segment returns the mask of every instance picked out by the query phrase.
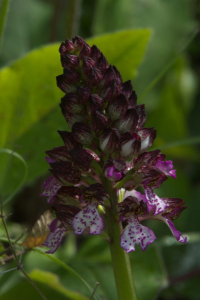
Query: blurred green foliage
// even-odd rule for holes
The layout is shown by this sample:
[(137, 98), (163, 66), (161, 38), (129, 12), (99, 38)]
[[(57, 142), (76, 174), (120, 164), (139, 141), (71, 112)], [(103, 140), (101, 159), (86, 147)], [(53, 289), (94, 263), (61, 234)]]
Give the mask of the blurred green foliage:
[[(29, 168), (29, 173), (26, 184), (19, 194), (4, 208), (7, 213), (12, 211), (13, 215), (8, 221), (8, 229), (13, 238), (19, 236), (24, 226), (31, 226), (42, 211), (45, 200), (36, 198), (39, 193), (38, 185), (47, 175), (48, 166), (44, 158), (44, 152), (62, 143), (56, 130), (67, 130), (67, 125), (60, 112), (58, 104), (62, 94), (56, 86), (55, 77), (61, 73), (58, 51), (58, 42), (74, 33), (81, 35), (91, 44), (95, 43), (104, 53), (111, 64), (115, 64), (122, 74), (124, 80), (131, 79), (135, 90), (139, 96), (139, 103), (145, 103), (148, 114), (147, 126), (157, 128), (157, 137), (154, 147), (166, 149), (167, 159), (173, 159), (177, 174), (178, 180), (168, 179), (158, 191), (160, 196), (180, 197), (186, 201), (188, 208), (175, 223), (181, 231), (188, 232), (190, 239), (188, 245), (178, 245), (172, 238), (162, 237), (169, 234), (168, 229), (162, 224), (150, 222), (148, 224), (154, 231), (157, 237), (156, 243), (150, 245), (146, 252), (142, 253), (138, 246), (130, 256), (139, 299), (180, 300), (198, 300), (200, 293), (199, 283), (200, 275), (200, 245), (199, 200), (200, 194), (199, 181), (200, 177), (199, 166), (200, 158), (198, 145), (184, 145), (167, 148), (168, 144), (199, 135), (200, 122), (199, 113), (200, 79), (199, 34), (156, 85), (140, 102), (143, 92), (152, 81), (181, 50), (194, 30), (199, 27), (200, 13), (200, 5), (198, 0), (122, 0), (87, 0), (77, 1), (81, 13), (76, 18), (76, 26), (71, 26), (70, 8), (73, 1), (33, 0), (12, 0), (8, 14), (1, 51), (0, 62), (2, 69), (0, 73), (0, 90), (1, 146), (15, 150), (23, 156)], [(96, 293), (97, 299), (117, 299), (108, 244), (98, 236), (84, 236), (79, 238), (69, 235), (54, 256), (66, 263), (79, 274), (94, 288), (97, 281), (101, 282)], [(41, 289), (48, 299), (89, 299), (91, 294), (81, 281), (59, 265), (35, 251), (30, 251), (23, 256), (24, 268)], [(16, 270), (0, 276), (0, 299), (39, 299), (40, 297), (27, 281)], [(4, 196), (11, 194), (22, 180), (24, 169), (18, 158), (0, 152), (0, 179)], [(15, 263), (8, 259), (2, 267), (2, 271), (15, 267)], [(0, 222), (0, 237), (6, 235)], [(150, 29), (152, 33), (147, 47), (149, 36)], [(22, 220), (27, 222), (22, 227)]]

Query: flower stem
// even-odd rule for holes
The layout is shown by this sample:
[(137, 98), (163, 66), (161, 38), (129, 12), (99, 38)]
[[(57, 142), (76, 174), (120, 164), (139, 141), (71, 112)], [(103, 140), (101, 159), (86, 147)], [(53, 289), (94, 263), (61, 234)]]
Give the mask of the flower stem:
[(111, 207), (106, 207), (106, 219), (107, 223), (108, 233), (112, 241), (109, 243), (114, 273), (117, 291), (119, 300), (137, 300), (137, 298), (133, 279), (130, 262), (128, 254), (124, 250), (120, 245), (120, 237), (122, 230), (121, 222), (117, 221), (117, 212), (116, 208), (117, 200), (116, 190), (113, 190), (110, 182), (104, 180), (104, 186), (106, 185), (107, 192), (109, 192), (110, 197)]

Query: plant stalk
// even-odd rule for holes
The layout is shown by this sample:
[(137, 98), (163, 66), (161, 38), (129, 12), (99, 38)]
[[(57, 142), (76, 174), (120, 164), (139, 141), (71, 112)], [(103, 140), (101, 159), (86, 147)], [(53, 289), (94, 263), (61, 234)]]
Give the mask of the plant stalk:
[(106, 207), (106, 219), (108, 231), (111, 241), (109, 244), (110, 245), (110, 249), (115, 279), (118, 296), (118, 300), (137, 300), (136, 292), (131, 268), (129, 256), (125, 251), (120, 245), (120, 238), (122, 231), (122, 227), (121, 223), (117, 218), (118, 215), (116, 205), (118, 202), (116, 192), (113, 188), (110, 181), (104, 179), (104, 186), (106, 186), (106, 189), (110, 196), (111, 207)]

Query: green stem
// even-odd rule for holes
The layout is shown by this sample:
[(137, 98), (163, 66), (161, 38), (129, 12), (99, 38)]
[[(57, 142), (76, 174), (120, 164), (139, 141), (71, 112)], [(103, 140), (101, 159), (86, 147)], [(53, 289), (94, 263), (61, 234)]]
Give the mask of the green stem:
[(104, 180), (104, 185), (106, 189), (110, 196), (111, 207), (106, 207), (106, 219), (107, 223), (108, 233), (112, 241), (109, 243), (114, 273), (117, 291), (119, 300), (137, 300), (137, 298), (131, 268), (129, 257), (128, 255), (120, 245), (120, 236), (122, 232), (122, 228), (121, 223), (117, 219), (117, 214), (118, 216), (116, 205), (118, 201), (117, 197), (116, 192), (112, 187), (111, 182)]
[(9, 0), (3, 0), (0, 10), (0, 48), (2, 43), (3, 31), (4, 31), (6, 18), (9, 5)]

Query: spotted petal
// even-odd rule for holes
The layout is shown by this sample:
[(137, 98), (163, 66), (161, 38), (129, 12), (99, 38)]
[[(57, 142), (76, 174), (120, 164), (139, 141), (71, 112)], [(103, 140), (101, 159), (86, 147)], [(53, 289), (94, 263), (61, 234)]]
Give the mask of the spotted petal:
[(50, 204), (54, 203), (53, 202), (53, 200), (57, 192), (60, 188), (61, 186), (55, 178), (54, 176), (50, 176), (43, 184), (42, 187), (46, 188), (45, 189), (45, 191), (41, 194), (40, 195), (40, 196), (44, 196), (48, 197), (47, 202)]
[(53, 254), (58, 248), (66, 232), (67, 231), (65, 227), (59, 228), (57, 227), (58, 223), (61, 223), (56, 219), (54, 220), (53, 220), (49, 227), (50, 228), (50, 232), (48, 236), (46, 241), (42, 244), (50, 248), (46, 253), (50, 253)]
[(155, 194), (154, 194), (153, 190), (149, 187), (146, 186), (144, 191), (146, 196), (147, 202), (148, 211), (151, 212), (152, 209), (156, 209), (154, 211), (154, 215), (156, 215), (160, 213), (165, 211), (166, 205), (167, 204), (163, 201), (164, 200), (160, 198)]
[(126, 227), (121, 236), (121, 242), (120, 244), (123, 249), (128, 253), (135, 250), (135, 244), (140, 245), (141, 249), (145, 251), (148, 245), (153, 242), (156, 238), (152, 230), (140, 224), (138, 220), (137, 216), (132, 215), (132, 216), (127, 217), (128, 223), (127, 227)]
[(74, 228), (74, 233), (78, 235), (82, 234), (84, 230), (88, 227), (90, 228), (90, 234), (97, 234), (95, 235), (101, 234), (101, 232), (103, 228), (103, 221), (99, 214), (98, 210), (97, 209), (97, 203), (91, 203), (88, 203), (87, 207), (83, 210), (76, 214), (72, 222), (73, 230)]

